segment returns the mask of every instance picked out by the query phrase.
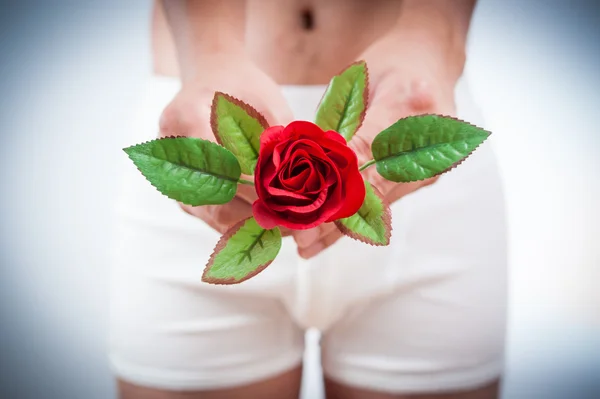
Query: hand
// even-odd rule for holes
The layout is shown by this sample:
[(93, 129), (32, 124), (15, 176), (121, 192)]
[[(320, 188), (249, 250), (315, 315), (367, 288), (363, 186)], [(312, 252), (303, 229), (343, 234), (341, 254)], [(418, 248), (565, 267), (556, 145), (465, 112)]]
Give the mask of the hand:
[[(215, 91), (220, 91), (231, 95), (251, 105), (264, 115), (270, 125), (284, 125), (292, 121), (292, 113), (288, 107), (276, 83), (271, 79), (242, 54), (229, 54), (211, 55), (198, 67), (198, 72), (193, 79), (183, 81), (181, 90), (162, 113), (159, 124), (161, 137), (173, 135), (195, 137), (215, 141), (210, 124), (211, 105)], [(240, 184), (235, 198), (229, 203), (222, 205), (209, 205), (196, 207), (180, 204), (183, 210), (190, 214), (200, 218), (216, 230), (223, 233), (232, 225), (252, 215), (251, 203), (256, 199), (254, 187)]]
[[(447, 115), (455, 115), (454, 88), (464, 63), (464, 53), (448, 50), (439, 42), (428, 37), (397, 29), (392, 31), (369, 47), (360, 58), (367, 62), (369, 77), (369, 101), (366, 117), (361, 127), (349, 144), (356, 151), (360, 166), (372, 158), (370, 147), (375, 136), (380, 132), (400, 119), (410, 115), (431, 113)], [(337, 241), (342, 235), (332, 222), (313, 229), (293, 233), (298, 246), (299, 255), (304, 258), (313, 257)], [(436, 181), (438, 177), (411, 183), (396, 183), (388, 181), (379, 175), (374, 166), (363, 171), (363, 177), (377, 187), (389, 203), (396, 201), (404, 196)]]

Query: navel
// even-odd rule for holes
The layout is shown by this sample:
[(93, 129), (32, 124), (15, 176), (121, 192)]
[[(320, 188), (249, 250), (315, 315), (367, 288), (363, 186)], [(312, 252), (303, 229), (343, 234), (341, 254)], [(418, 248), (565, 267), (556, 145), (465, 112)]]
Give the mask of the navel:
[(315, 25), (314, 18), (314, 13), (312, 9), (308, 7), (302, 10), (300, 14), (301, 24), (302, 28), (307, 31), (313, 30)]

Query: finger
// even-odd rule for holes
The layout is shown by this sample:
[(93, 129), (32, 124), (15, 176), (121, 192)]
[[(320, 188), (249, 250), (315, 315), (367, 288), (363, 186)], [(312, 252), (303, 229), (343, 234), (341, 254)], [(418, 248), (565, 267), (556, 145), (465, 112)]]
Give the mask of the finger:
[(383, 107), (373, 106), (368, 109), (367, 114), (360, 128), (348, 144), (356, 153), (359, 161), (359, 165), (361, 165), (368, 160), (372, 159), (371, 144), (376, 135), (378, 134), (393, 123), (393, 118), (387, 109)]
[(373, 186), (377, 188), (381, 194), (385, 197), (391, 192), (397, 188), (399, 183), (393, 182), (388, 180), (379, 174), (375, 166), (373, 166), (368, 168), (362, 172), (363, 178), (369, 182)]
[(253, 99), (252, 106), (255, 107), (257, 111), (263, 115), (270, 126), (282, 125), (286, 125), (293, 121), (293, 114), (281, 92), (279, 91), (275, 93), (267, 94), (265, 98), (269, 98), (272, 100), (267, 103), (262, 98), (258, 99)]
[(194, 207), (180, 203), (180, 208), (188, 214), (197, 218), (204, 222), (212, 228), (218, 232), (223, 233), (222, 226), (219, 226), (211, 215), (211, 214), (201, 207)]
[(224, 226), (229, 227), (244, 219), (248, 218), (252, 216), (252, 206), (241, 198), (235, 197), (233, 200), (226, 204), (222, 205), (213, 206), (212, 215), (218, 224)]
[(294, 232), (293, 230), (283, 227), (279, 227), (281, 234), (284, 237), (288, 236), (292, 236)]
[(298, 248), (298, 253), (302, 258), (307, 259), (315, 256), (324, 250), (332, 245), (344, 235), (340, 231), (336, 229), (329, 234), (324, 236), (312, 245), (306, 248)]
[(199, 218), (216, 230), (222, 233), (228, 230), (228, 228), (242, 220), (252, 216), (252, 206), (242, 199), (235, 197), (233, 200), (226, 204), (220, 205), (207, 205), (194, 207), (186, 205), (182, 205), (182, 208), (188, 213)]
[[(246, 203), (251, 204), (258, 198), (255, 187), (250, 185), (244, 184), (238, 184), (236, 195), (236, 197), (237, 197), (245, 201)], [(243, 177), (246, 178), (248, 177)]]
[(176, 97), (162, 112), (158, 121), (160, 137), (177, 136), (196, 137), (216, 141), (210, 127), (210, 104), (199, 105), (198, 103), (181, 100)]
[(295, 240), (299, 248), (306, 248), (314, 244), (335, 230), (338, 230), (334, 223), (323, 223), (317, 227), (310, 229), (306, 230), (294, 231), (293, 234)]
[(409, 183), (394, 183), (394, 186), (388, 192), (384, 194), (384, 198), (388, 201), (389, 205), (410, 193), (417, 190), (421, 186), (421, 182), (411, 182)]
[(409, 194), (422, 188), (430, 185), (434, 183), (438, 180), (439, 176), (434, 177), (421, 181), (406, 183), (395, 183), (394, 187), (385, 195), (385, 198), (390, 204)]
[(266, 109), (263, 113), (270, 126), (282, 125), (284, 126), (288, 124), (294, 120), (293, 113), (288, 107), (284, 100), (282, 98), (281, 102), (277, 100), (275, 108)]

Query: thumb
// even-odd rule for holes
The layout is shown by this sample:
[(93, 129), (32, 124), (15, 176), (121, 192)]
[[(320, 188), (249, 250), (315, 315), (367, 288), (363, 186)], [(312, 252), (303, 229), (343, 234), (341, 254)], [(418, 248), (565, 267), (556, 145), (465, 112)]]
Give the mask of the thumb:
[(324, 237), (328, 235), (333, 231), (338, 230), (334, 223), (324, 223), (316, 227), (305, 230), (295, 230), (292, 234), (299, 248), (305, 248), (309, 247), (313, 245)]
[[(390, 111), (385, 107), (379, 106), (373, 106), (367, 111), (367, 115), (361, 127), (348, 144), (357, 154), (359, 166), (372, 159), (373, 159), (371, 148), (372, 141), (379, 133), (388, 127), (397, 120)], [(387, 180), (380, 176), (376, 171), (375, 167), (371, 166), (362, 172), (363, 178), (378, 188), (384, 195), (393, 189), (394, 183)]]
[(257, 111), (264, 116), (270, 126), (281, 125), (286, 125), (293, 121), (293, 113), (279, 89), (277, 88), (275, 93), (261, 97), (255, 99), (251, 105), (255, 107)]
[(372, 141), (380, 132), (388, 127), (398, 119), (394, 117), (397, 112), (393, 112), (389, 107), (376, 103), (375, 103), (367, 109), (365, 118), (359, 129), (348, 144), (356, 153), (360, 164), (372, 159), (371, 146)]

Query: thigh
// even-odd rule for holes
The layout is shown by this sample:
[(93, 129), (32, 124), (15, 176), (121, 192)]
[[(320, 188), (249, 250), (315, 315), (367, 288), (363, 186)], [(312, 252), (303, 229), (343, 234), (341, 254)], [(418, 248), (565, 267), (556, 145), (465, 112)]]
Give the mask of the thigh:
[(260, 399), (269, 399), (273, 398), (288, 399), (297, 399), (299, 396), (302, 371), (302, 367), (297, 367), (291, 370), (259, 382), (238, 387), (214, 390), (192, 391), (172, 391), (145, 387), (132, 384), (122, 380), (118, 382), (119, 399), (239, 399), (253, 398)]
[(464, 390), (448, 393), (418, 394), (396, 394), (370, 390), (348, 386), (326, 378), (325, 383), (325, 391), (327, 399), (495, 399), (499, 398), (500, 385), (498, 380), (492, 382), (482, 387), (473, 389)]
[(323, 334), (323, 367), (327, 377), (341, 385), (393, 395), (434, 394), (476, 390), (499, 378), (502, 372), (506, 314), (506, 236), (503, 198), (500, 182), (488, 149), (483, 147), (469, 166), (442, 177), (439, 182), (400, 201), (394, 209), (394, 234), (391, 245), (394, 249), (386, 266), (396, 278), (392, 286), (351, 305), (345, 315)]

